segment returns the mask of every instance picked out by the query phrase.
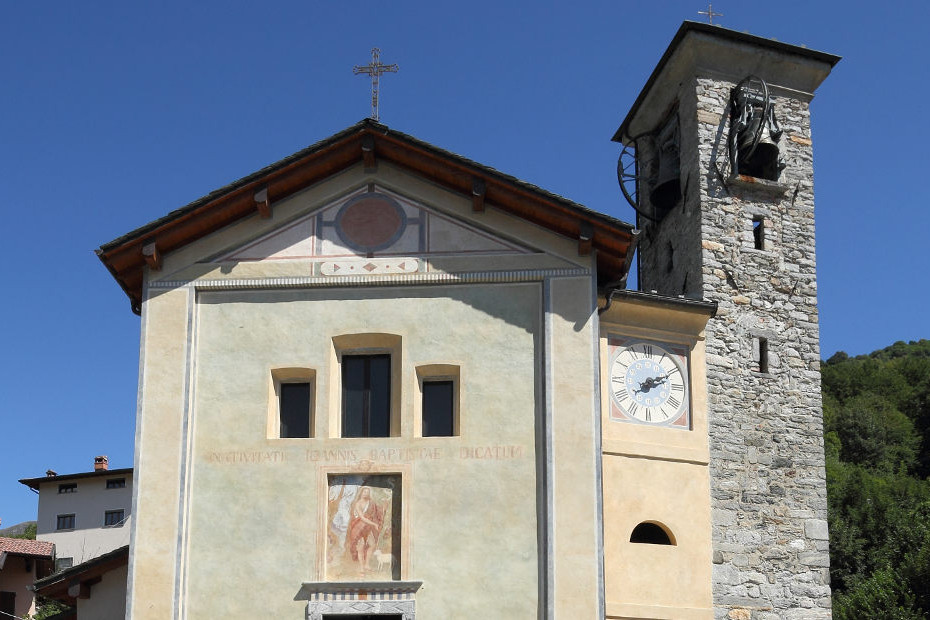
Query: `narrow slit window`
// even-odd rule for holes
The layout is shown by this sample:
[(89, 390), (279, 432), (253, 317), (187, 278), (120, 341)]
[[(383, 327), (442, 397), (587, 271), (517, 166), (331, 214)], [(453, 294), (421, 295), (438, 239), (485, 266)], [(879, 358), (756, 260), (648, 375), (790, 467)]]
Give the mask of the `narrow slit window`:
[(763, 217), (754, 217), (752, 223), (753, 236), (754, 244), (754, 248), (758, 250), (765, 250), (765, 222)]
[(312, 389), (309, 382), (293, 383), (280, 383), (280, 392), (279, 425), (281, 438), (310, 438), (311, 401)]
[(454, 382), (450, 379), (440, 381), (424, 381), (422, 385), (422, 406), (423, 418), (422, 422), (423, 436), (451, 436), (455, 435), (454, 422)]
[(644, 522), (636, 526), (631, 533), (630, 540), (631, 543), (666, 545), (673, 545), (675, 544), (667, 531), (656, 523)]
[(762, 337), (753, 337), (753, 361), (756, 371), (762, 373), (767, 373), (769, 368), (768, 357), (768, 342), (766, 338)]

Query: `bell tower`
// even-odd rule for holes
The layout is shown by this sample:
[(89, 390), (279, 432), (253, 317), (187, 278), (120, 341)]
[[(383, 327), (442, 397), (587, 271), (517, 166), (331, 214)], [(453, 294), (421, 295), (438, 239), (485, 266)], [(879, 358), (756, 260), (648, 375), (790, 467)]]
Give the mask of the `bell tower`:
[(613, 138), (623, 146), (617, 172), (624, 195), (636, 209), (639, 238), (638, 271), (641, 290), (717, 302), (717, 315), (707, 324), (706, 337), (713, 557), (713, 601), (717, 618), (829, 618), (831, 605), (820, 382), (810, 101), (840, 57), (705, 24), (684, 22)]

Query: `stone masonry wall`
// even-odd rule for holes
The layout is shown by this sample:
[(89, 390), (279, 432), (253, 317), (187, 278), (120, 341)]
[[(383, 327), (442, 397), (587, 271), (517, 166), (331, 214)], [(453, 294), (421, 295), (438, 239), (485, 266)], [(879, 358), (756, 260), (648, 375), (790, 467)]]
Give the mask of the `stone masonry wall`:
[[(701, 249), (701, 275), (704, 298), (718, 302), (718, 315), (709, 322), (706, 334), (709, 398), (715, 618), (764, 620), (831, 617), (826, 490), (823, 447), (814, 222), (813, 173), (808, 102), (782, 96), (773, 98), (778, 120), (785, 132), (778, 145), (787, 164), (779, 179), (781, 190), (750, 183), (723, 185), (713, 165), (728, 173), (726, 150), (728, 103), (732, 83), (702, 78), (692, 84), (697, 102), (696, 111), (682, 115), (682, 166), (699, 165), (691, 174), (700, 179), (700, 231), (689, 221), (693, 218), (679, 205), (660, 225), (672, 243), (697, 244)], [(759, 372), (754, 362), (753, 337), (768, 339), (768, 372)], [(766, 242), (763, 250), (754, 249), (752, 218), (764, 217)], [(644, 281), (661, 290), (661, 276), (643, 262)], [(692, 141), (697, 133), (697, 158), (684, 157)]]

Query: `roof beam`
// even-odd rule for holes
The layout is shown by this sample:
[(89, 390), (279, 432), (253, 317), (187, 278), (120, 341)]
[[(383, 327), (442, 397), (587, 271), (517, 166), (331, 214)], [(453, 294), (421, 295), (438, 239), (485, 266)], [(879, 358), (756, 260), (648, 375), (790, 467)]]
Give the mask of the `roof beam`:
[(269, 199), (267, 187), (263, 187), (252, 196), (257, 210), (262, 219), (267, 219), (271, 218), (272, 214), (271, 204)]
[(579, 224), (579, 240), (578, 251), (579, 255), (584, 256), (590, 255), (593, 244), (594, 230), (592, 225), (588, 222), (581, 221)]
[(377, 162), (375, 154), (375, 140), (373, 135), (369, 134), (362, 135), (361, 146), (365, 173), (372, 173), (377, 171)]
[(482, 178), (474, 177), (472, 186), (473, 212), (484, 212), (485, 209), (484, 202), (486, 191), (486, 183)]
[(142, 254), (146, 263), (151, 270), (156, 271), (160, 271), (162, 267), (162, 257), (155, 240), (142, 247)]

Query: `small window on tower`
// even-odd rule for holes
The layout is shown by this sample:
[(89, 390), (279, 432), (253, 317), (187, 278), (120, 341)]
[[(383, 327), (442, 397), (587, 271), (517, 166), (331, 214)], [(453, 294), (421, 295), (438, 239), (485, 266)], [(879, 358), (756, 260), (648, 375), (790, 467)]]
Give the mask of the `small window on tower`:
[(754, 249), (761, 250), (765, 249), (765, 225), (763, 217), (753, 217), (752, 225), (754, 244)]
[(766, 338), (760, 337), (753, 337), (753, 348), (752, 357), (754, 365), (754, 370), (761, 373), (768, 373), (768, 342)]

